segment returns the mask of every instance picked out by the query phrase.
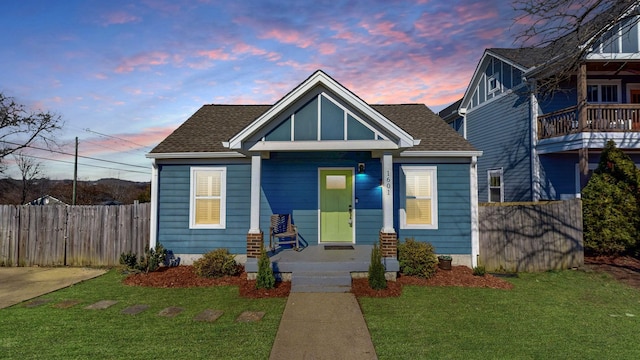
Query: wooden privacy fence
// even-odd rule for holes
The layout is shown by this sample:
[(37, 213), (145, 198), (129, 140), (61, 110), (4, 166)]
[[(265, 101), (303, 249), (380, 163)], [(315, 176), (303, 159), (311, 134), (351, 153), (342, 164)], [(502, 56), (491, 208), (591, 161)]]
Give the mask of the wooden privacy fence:
[(488, 205), (479, 207), (479, 264), (485, 267), (487, 271), (530, 272), (572, 268), (582, 266), (584, 261), (582, 207), (580, 198), (566, 201), (525, 205)]
[(0, 205), (0, 265), (9, 266), (57, 266), (61, 265), (78, 266), (107, 266), (118, 265), (120, 253), (131, 251), (140, 255), (144, 253), (145, 247), (149, 244), (150, 204), (140, 204), (113, 206), (64, 206), (60, 205), (38, 206), (26, 206)]

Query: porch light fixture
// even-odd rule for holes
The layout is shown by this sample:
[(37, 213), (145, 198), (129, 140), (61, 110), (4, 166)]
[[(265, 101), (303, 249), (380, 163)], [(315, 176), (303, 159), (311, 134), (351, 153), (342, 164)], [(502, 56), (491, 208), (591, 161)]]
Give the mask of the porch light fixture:
[(363, 163), (358, 163), (358, 173), (361, 174), (365, 172), (365, 164)]

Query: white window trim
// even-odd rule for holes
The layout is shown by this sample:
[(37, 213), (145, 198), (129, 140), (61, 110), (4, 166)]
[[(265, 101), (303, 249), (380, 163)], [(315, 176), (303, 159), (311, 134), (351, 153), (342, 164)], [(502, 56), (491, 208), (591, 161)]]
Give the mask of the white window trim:
[[(190, 167), (190, 194), (189, 217), (189, 229), (226, 229), (226, 189), (227, 167)], [(196, 188), (195, 184), (196, 180), (195, 173), (198, 171), (221, 171), (220, 198), (220, 224), (200, 224), (202, 225), (195, 224), (195, 194)]]
[[(598, 98), (596, 102), (592, 102), (595, 104), (614, 104), (621, 103), (622, 99), (621, 86), (621, 80), (604, 80), (594, 79), (592, 80), (587, 80), (587, 86), (596, 85), (598, 86)], [(602, 102), (602, 85), (617, 85), (617, 96), (618, 102)]]
[(626, 103), (631, 103), (631, 91), (634, 90), (640, 90), (640, 83), (628, 83), (626, 86)]
[(491, 198), (491, 180), (492, 174), (496, 174), (495, 173), (499, 174), (500, 180), (500, 203), (504, 202), (504, 175), (503, 168), (499, 168), (495, 169), (491, 169), (487, 170), (487, 202), (492, 203)]
[[(400, 183), (400, 190), (401, 202), (399, 211), (400, 221), (400, 229), (438, 229), (438, 213), (437, 168), (436, 166), (405, 166), (401, 166), (402, 177)], [(432, 224), (419, 225), (411, 224), (407, 224), (406, 219), (406, 171), (426, 171), (431, 172), (431, 204)]]
[[(495, 73), (487, 78), (487, 94), (493, 94), (500, 91), (501, 87), (500, 78), (500, 73), (498, 72), (499, 73)], [(492, 89), (491, 87), (491, 81), (495, 79), (495, 85)]]

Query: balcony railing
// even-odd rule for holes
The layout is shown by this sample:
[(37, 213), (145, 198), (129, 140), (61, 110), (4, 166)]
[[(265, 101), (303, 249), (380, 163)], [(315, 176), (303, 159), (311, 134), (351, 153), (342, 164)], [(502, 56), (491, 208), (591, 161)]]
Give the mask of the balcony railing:
[(585, 106), (586, 120), (584, 128), (580, 127), (576, 106), (543, 115), (538, 117), (538, 138), (542, 139), (583, 132), (640, 132), (640, 104), (600, 104)]

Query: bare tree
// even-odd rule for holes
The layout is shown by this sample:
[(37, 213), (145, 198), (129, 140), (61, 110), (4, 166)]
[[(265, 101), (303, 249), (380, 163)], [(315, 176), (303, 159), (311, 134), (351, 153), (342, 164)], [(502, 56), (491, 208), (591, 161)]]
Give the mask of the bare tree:
[(638, 0), (513, 0), (513, 8), (518, 14), (515, 20), (515, 25), (523, 28), (516, 38), (516, 43), (524, 49), (534, 48), (543, 49), (538, 66), (540, 70), (536, 75), (538, 91), (541, 95), (548, 95), (560, 89), (562, 84), (574, 76), (585, 57), (602, 39), (613, 26), (618, 23), (623, 24), (621, 31), (629, 31), (637, 21), (638, 10), (630, 11), (638, 4)]
[(25, 155), (21, 153), (13, 155), (15, 159), (16, 164), (20, 170), (22, 181), (21, 204), (25, 204), (28, 191), (30, 190), (38, 178), (41, 174), (43, 169), (42, 164), (31, 157)]
[(37, 140), (42, 140), (46, 145), (52, 142), (44, 136), (48, 135), (61, 128), (62, 124), (60, 116), (52, 114), (48, 112), (31, 112), (26, 110), (25, 106), (18, 103), (12, 98), (6, 96), (0, 92), (0, 163), (7, 156), (29, 146)]

